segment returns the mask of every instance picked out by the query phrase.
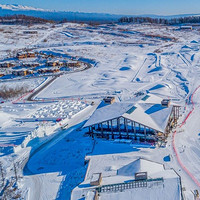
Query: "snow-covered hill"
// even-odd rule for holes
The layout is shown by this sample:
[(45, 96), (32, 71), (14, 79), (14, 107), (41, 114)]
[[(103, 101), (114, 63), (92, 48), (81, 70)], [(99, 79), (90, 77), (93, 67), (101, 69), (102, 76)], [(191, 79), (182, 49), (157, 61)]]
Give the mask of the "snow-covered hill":
[(109, 22), (118, 21), (119, 18), (123, 16), (122, 15), (118, 15), (99, 13), (86, 13), (80, 12), (60, 11), (56, 11), (38, 8), (36, 8), (28, 6), (13, 4), (0, 4), (0, 16), (13, 15), (26, 15), (36, 17), (38, 17), (49, 20), (62, 21), (60, 20), (66, 19), (69, 21), (94, 21)]
[(3, 5), (5, 4), (0, 4), (0, 9), (10, 10), (15, 11), (21, 11), (19, 10), (23, 11), (21, 10), (26, 11), (34, 11), (32, 10), (37, 11), (48, 11), (40, 8), (36, 8), (28, 6), (21, 5), (15, 4), (7, 4)]

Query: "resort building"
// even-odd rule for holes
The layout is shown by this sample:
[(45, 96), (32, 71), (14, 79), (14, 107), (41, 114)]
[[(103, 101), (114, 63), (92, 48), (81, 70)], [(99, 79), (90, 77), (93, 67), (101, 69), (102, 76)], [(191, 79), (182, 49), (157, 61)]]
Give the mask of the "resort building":
[(19, 70), (13, 70), (12, 73), (13, 75), (18, 76), (26, 76), (30, 74), (33, 74), (33, 70), (21, 69), (17, 69)]
[(143, 95), (138, 101), (133, 103), (122, 102), (118, 102), (112, 103), (115, 101), (110, 97), (109, 99), (108, 97), (104, 99), (104, 105), (102, 106), (100, 105), (83, 127), (88, 129), (88, 134), (93, 137), (97, 137), (111, 139), (128, 139), (151, 142), (155, 142), (159, 140), (164, 141), (167, 137), (171, 130), (177, 125), (177, 121), (179, 117), (179, 112), (180, 108), (177, 104), (172, 104), (170, 99), (163, 99), (154, 95)]
[(0, 62), (0, 68), (7, 68), (14, 67), (16, 65), (14, 63), (6, 62)]
[(17, 58), (20, 59), (31, 58), (35, 58), (36, 56), (37, 55), (33, 52), (20, 52), (18, 53), (17, 54)]
[[(85, 180), (72, 191), (71, 200), (117, 200), (144, 200), (148, 199), (159, 200), (161, 199), (166, 200), (182, 200), (182, 192), (181, 181), (179, 175), (172, 169), (165, 169), (163, 165), (158, 163), (141, 158), (136, 159), (131, 161), (126, 159), (126, 157), (123, 157), (122, 163), (111, 155), (109, 156), (92, 156), (90, 159), (86, 175)], [(96, 170), (102, 170), (101, 173), (97, 172)], [(101, 166), (96, 167), (97, 163)]]
[(70, 61), (66, 63), (66, 66), (69, 67), (76, 68), (77, 67), (81, 67), (81, 63), (77, 61)]

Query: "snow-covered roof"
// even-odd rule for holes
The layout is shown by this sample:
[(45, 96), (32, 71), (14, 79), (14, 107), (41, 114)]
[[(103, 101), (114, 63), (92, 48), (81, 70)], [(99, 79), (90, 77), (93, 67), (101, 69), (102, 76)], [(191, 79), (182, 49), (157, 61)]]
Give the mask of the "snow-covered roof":
[(164, 132), (168, 122), (168, 119), (172, 111), (173, 106), (168, 107), (164, 107), (160, 104), (155, 104), (141, 103), (135, 105), (136, 109), (132, 113), (128, 114), (126, 111), (122, 116), (126, 118), (141, 124), (158, 131)]
[(160, 97), (152, 94), (148, 94), (141, 96), (140, 101), (139, 99), (138, 103), (147, 103), (156, 104), (160, 104), (163, 99), (163, 98)]
[[(14, 72), (27, 71), (27, 69), (25, 68), (19, 68), (21, 69), (16, 69), (12, 71)], [(30, 71), (30, 70), (29, 69), (29, 71)]]
[(160, 172), (164, 170), (163, 165), (158, 163), (154, 162), (144, 159), (141, 158), (134, 161), (129, 164), (122, 167), (123, 168), (118, 169), (117, 174), (123, 176), (133, 176), (136, 174), (134, 173), (143, 172), (147, 172), (147, 175), (152, 177), (153, 174)]
[(161, 132), (164, 132), (168, 122), (168, 119), (172, 111), (173, 106), (165, 107), (161, 105), (161, 98), (154, 96), (152, 97), (149, 95), (148, 99), (147, 97), (138, 101), (138, 103), (113, 103), (113, 104), (102, 107), (96, 110), (91, 117), (86, 123), (83, 127), (87, 127), (92, 125), (101, 123), (109, 120), (114, 119), (121, 117), (123, 117), (136, 122), (145, 126)]
[(92, 117), (88, 120), (84, 126), (85, 127), (90, 126), (94, 124), (96, 124), (120, 117), (121, 116), (132, 107), (133, 107), (134, 104), (132, 103), (119, 103), (117, 102), (110, 105), (105, 106), (98, 109), (93, 113)]
[(101, 173), (95, 173), (92, 175), (91, 182), (99, 181), (98, 180), (100, 179), (101, 175)]
[(84, 199), (87, 200), (94, 200), (95, 194), (95, 192), (93, 191), (89, 191), (87, 194), (86, 198)]
[(178, 179), (174, 179), (166, 181), (165, 185), (163, 188), (163, 184), (158, 183), (158, 185), (153, 185), (148, 184), (148, 187), (138, 188), (126, 190), (119, 192), (111, 193), (107, 192), (103, 193), (100, 194), (100, 199), (103, 200), (108, 200), (106, 199), (113, 200), (117, 200), (115, 199), (122, 200), (153, 200), (158, 200), (162, 199), (167, 200), (181, 200), (182, 198), (181, 199), (180, 185), (177, 180)]
[(22, 62), (23, 65), (36, 65), (37, 64), (38, 65), (40, 63), (31, 61), (25, 61), (27, 62)]
[[(152, 94), (148, 93), (150, 94), (145, 94), (140, 96), (136, 98), (136, 102), (139, 103), (147, 103), (156, 104), (160, 104), (163, 99), (162, 97), (156, 95), (151, 93)], [(170, 105), (179, 106), (181, 105), (179, 105), (172, 100), (172, 99), (168, 97), (166, 98), (171, 100), (171, 101)]]
[[(140, 200), (147, 199), (157, 199), (157, 200), (161, 198), (161, 195), (166, 200), (170, 200), (172, 199), (177, 200), (181, 200), (180, 181), (179, 177), (174, 170), (170, 169), (166, 171), (163, 165), (152, 161), (141, 158), (139, 158), (118, 168), (115, 174), (106, 175), (103, 170), (102, 172), (103, 176), (101, 186), (107, 186), (115, 184), (127, 183), (135, 180), (135, 173), (142, 172), (147, 172), (148, 177), (146, 178), (149, 180), (155, 180), (155, 186), (153, 182), (149, 181), (147, 187), (136, 188), (121, 190), (113, 192), (100, 192), (99, 194), (101, 199), (109, 199), (113, 200), (117, 199), (121, 200), (125, 199), (127, 200), (132, 199), (130, 200), (142, 199)], [(86, 198), (92, 194), (91, 192), (95, 191), (95, 187), (90, 185), (89, 179), (87, 178), (82, 183), (73, 190), (71, 198), (72, 200), (76, 200), (80, 198), (85, 196)], [(103, 156), (99, 158), (102, 166), (101, 169), (107, 171), (106, 163)], [(119, 160), (116, 159), (110, 156), (112, 161), (118, 166), (120, 166)], [(89, 165), (88, 170), (88, 174), (92, 166)], [(86, 177), (89, 177), (87, 173)], [(160, 181), (159, 183), (158, 178)]]

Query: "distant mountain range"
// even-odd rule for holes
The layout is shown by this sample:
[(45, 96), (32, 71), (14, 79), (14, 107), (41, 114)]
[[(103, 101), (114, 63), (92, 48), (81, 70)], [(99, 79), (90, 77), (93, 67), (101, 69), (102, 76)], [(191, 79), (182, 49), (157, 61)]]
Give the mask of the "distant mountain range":
[(36, 8), (28, 6), (26, 6), (15, 4), (4, 4), (6, 5), (0, 4), (0, 8), (4, 10), (19, 11), (34, 11), (32, 10), (37, 11), (47, 11), (49, 10), (39, 9), (41, 8)]
[[(13, 15), (26, 15), (30, 16), (43, 18), (49, 20), (60, 21), (65, 19), (68, 21), (81, 21), (86, 22), (90, 21), (105, 22), (114, 22), (118, 21), (119, 18), (126, 16), (131, 17), (135, 17), (139, 15), (118, 15), (114, 14), (94, 13), (73, 12), (56, 11), (48, 10), (37, 8), (26, 6), (19, 5), (15, 4), (5, 4), (7, 5), (0, 4), (0, 16)], [(149, 15), (140, 15), (141, 17), (162, 18), (167, 18), (165, 19), (193, 16), (200, 16), (200, 14), (189, 14), (177, 15), (165, 16), (153, 15), (147, 14)]]

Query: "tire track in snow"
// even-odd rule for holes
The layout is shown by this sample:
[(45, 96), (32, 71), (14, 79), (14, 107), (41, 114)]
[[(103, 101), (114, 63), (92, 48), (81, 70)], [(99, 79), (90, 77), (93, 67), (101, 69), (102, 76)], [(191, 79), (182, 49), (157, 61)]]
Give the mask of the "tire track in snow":
[(147, 59), (146, 57), (143, 63), (134, 76), (131, 82), (134, 82), (137, 76), (143, 67), (147, 60)]

